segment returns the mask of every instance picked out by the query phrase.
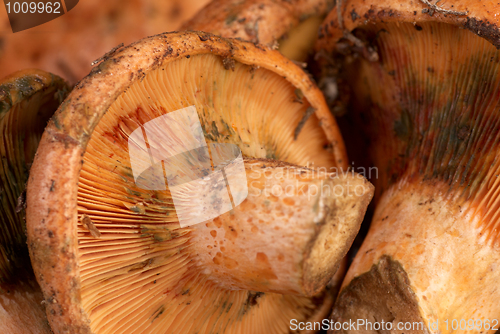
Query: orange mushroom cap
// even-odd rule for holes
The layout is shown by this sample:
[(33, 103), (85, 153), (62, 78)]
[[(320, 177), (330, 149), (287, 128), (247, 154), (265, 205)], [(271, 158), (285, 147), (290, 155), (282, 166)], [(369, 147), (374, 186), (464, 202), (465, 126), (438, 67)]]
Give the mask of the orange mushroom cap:
[[(50, 323), (55, 333), (202, 332), (218, 331), (243, 333), (286, 332), (291, 318), (318, 319), (325, 315), (334, 300), (327, 286), (356, 234), (373, 191), (372, 186), (360, 175), (341, 173), (346, 158), (342, 140), (321, 93), (302, 70), (277, 52), (260, 45), (217, 37), (206, 33), (184, 32), (159, 35), (142, 40), (107, 56), (71, 93), (47, 127), (32, 168), (27, 197), (28, 242), (36, 275), (45, 295)], [(197, 217), (223, 205), (214, 195), (226, 190), (223, 185), (201, 176), (196, 189), (185, 179), (190, 174), (219, 171), (214, 155), (225, 161), (224, 156), (239, 151), (245, 170), (231, 169), (233, 162), (223, 164), (234, 202), (239, 202), (231, 180), (234, 175), (245, 175), (249, 195), (238, 206), (205, 222), (183, 226), (182, 216)], [(199, 139), (206, 143), (184, 155), (175, 155), (176, 164), (163, 163), (161, 176), (145, 179), (142, 188), (130, 151), (143, 149), (153, 160), (176, 149), (161, 136), (168, 131), (181, 147)], [(291, 190), (286, 196), (272, 195), (275, 186)], [(218, 144), (232, 145), (235, 151), (217, 152)], [(148, 165), (146, 154), (141, 153), (136, 166)], [(185, 173), (169, 174), (179, 166), (184, 166)], [(163, 182), (165, 172), (169, 188), (157, 189)], [(325, 171), (303, 168), (309, 163)], [(207, 164), (207, 169), (199, 168), (193, 161)], [(311, 193), (312, 187), (331, 191)], [(176, 131), (188, 128), (195, 136)], [(211, 202), (213, 207), (196, 205)], [(142, 145), (141, 138), (147, 138), (147, 145)], [(205, 146), (213, 158), (208, 159)], [(295, 131), (302, 122), (302, 131)]]

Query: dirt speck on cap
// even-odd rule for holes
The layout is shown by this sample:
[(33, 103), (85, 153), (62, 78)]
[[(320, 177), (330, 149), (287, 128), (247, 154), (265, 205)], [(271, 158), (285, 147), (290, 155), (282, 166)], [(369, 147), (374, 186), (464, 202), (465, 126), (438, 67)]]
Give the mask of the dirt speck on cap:
[(81, 221), (84, 228), (88, 230), (89, 230), (90, 234), (95, 238), (99, 238), (101, 237), (101, 233), (100, 232), (94, 224), (89, 216), (83, 213)]

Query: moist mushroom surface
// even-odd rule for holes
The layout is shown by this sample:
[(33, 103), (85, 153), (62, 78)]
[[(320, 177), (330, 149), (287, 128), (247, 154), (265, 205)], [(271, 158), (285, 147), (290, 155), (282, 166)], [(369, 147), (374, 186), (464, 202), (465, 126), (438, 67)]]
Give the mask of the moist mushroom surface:
[[(159, 35), (140, 41), (109, 56), (82, 81), (63, 104), (44, 134), (28, 187), (28, 238), (35, 271), (46, 298), (55, 301), (47, 306), (49, 319), (54, 332), (91, 333), (212, 333), (287, 333), (290, 319), (322, 319), (334, 301), (327, 285), (352, 242), (373, 192), (372, 185), (358, 175), (341, 173), (346, 161), (342, 140), (320, 92), (304, 72), (277, 52), (259, 45), (216, 37), (206, 33), (185, 32)], [(216, 158), (225, 161), (234, 152), (241, 154), (243, 170), (232, 169), (232, 162), (223, 164), (235, 206), (230, 210), (201, 223), (183, 225), (182, 218), (207, 214), (222, 204), (211, 196), (226, 191), (208, 177), (219, 171)], [(175, 165), (164, 160), (161, 175), (142, 182), (135, 172), (132, 152), (140, 152), (147, 152), (136, 165), (153, 165), (154, 159), (181, 148), (189, 154), (174, 155)], [(248, 192), (246, 197), (238, 197), (243, 192), (230, 181), (234, 175), (244, 176)], [(183, 166), (183, 173), (171, 174), (177, 166)], [(188, 151), (189, 142), (203, 143)], [(162, 137), (166, 132), (178, 147)], [(211, 208), (196, 205), (201, 202), (214, 204)], [(201, 188), (195, 188), (186, 180), (196, 181)], [(228, 144), (234, 151), (218, 150)], [(289, 193), (272, 193), (277, 188)], [(147, 144), (141, 146), (141, 139), (147, 137)]]

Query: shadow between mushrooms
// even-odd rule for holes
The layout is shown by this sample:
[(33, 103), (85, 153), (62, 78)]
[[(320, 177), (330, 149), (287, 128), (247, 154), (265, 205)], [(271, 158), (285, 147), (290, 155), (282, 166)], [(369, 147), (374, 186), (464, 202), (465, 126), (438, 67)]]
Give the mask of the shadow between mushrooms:
[[(497, 319), (500, 312), (498, 283), (500, 278), (497, 268), (500, 260), (498, 237), (498, 157), (500, 138), (499, 90), (500, 80), (500, 35), (497, 14), (500, 9), (497, 3), (461, 1), (426, 4), (418, 1), (344, 1), (341, 10), (344, 26), (340, 27), (336, 9), (325, 20), (317, 46), (325, 74), (329, 72), (328, 57), (345, 59), (341, 77), (352, 89), (350, 108), (352, 116), (368, 138), (370, 158), (380, 171), (380, 177), (375, 181), (377, 206), (368, 235), (349, 270), (332, 314), (333, 319), (373, 319), (393, 323), (392, 333), (401, 333), (395, 328), (399, 322), (421, 322), (424, 326), (403, 333), (490, 333), (498, 329), (491, 325), (485, 326), (486, 319)], [(378, 53), (378, 61), (368, 61), (360, 48), (344, 41), (345, 31), (351, 31), (370, 48)], [(482, 321), (472, 326), (452, 327), (452, 319), (474, 319)], [(365, 333), (376, 333), (375, 329), (365, 329)], [(440, 328), (430, 326), (437, 321)]]
[[(356, 234), (373, 191), (372, 185), (359, 175), (342, 173), (345, 155), (342, 139), (321, 93), (303, 71), (277, 52), (259, 45), (216, 37), (206, 33), (186, 32), (159, 35), (145, 39), (120, 50), (103, 61), (75, 89), (62, 105), (46, 129), (33, 166), (27, 193), (27, 222), (29, 246), (36, 276), (43, 289), (50, 323), (55, 333), (288, 333), (291, 319), (322, 319), (330, 309), (334, 299), (327, 286)], [(179, 211), (197, 215), (192, 207), (196, 197), (211, 196), (210, 192), (191, 191), (180, 207), (173, 203), (172, 188), (164, 190), (145, 190), (137, 185), (131, 166), (128, 144), (133, 132), (165, 115), (192, 106), (196, 109), (208, 145), (220, 143), (233, 144), (242, 152), (249, 197), (232, 210), (202, 223), (184, 227), (179, 224)], [(163, 130), (177, 125), (170, 122), (158, 125), (150, 138), (148, 150), (155, 151), (171, 149), (160, 137)], [(287, 195), (270, 193), (274, 186), (292, 189)], [(199, 153), (181, 159), (181, 164), (202, 160)], [(301, 121), (304, 125), (298, 134), (295, 130)], [(297, 98), (297, 89), (304, 94)]]

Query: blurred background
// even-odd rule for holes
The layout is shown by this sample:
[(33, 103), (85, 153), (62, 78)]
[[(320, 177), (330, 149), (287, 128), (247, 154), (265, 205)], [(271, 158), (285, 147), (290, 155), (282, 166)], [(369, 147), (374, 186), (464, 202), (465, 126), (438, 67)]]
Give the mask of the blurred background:
[(207, 0), (80, 0), (76, 6), (66, 14), (42, 25), (15, 33), (11, 29), (5, 6), (1, 6), (0, 11), (0, 78), (18, 70), (29, 68), (38, 68), (61, 76), (73, 85), (90, 72), (92, 62), (121, 43), (127, 45), (144, 37), (168, 31), (176, 30), (184, 21), (190, 18), (205, 5), (210, 1)]

